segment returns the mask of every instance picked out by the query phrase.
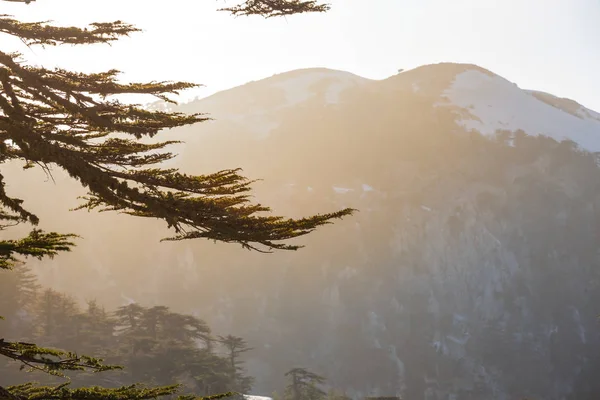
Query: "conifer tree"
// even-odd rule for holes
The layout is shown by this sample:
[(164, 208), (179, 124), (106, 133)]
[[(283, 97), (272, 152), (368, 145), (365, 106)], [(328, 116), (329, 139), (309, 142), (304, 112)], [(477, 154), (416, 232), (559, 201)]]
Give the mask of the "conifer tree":
[(320, 4), (315, 0), (310, 0), (306, 1), (300, 0), (247, 0), (242, 4), (231, 7), (220, 9), (223, 11), (228, 11), (235, 15), (261, 15), (266, 18), (289, 15), (310, 12), (326, 12), (331, 7), (327, 4)]
[(252, 350), (243, 338), (231, 335), (219, 336), (219, 341), (227, 350), (227, 356), (229, 360), (231, 377), (230, 378), (231, 390), (242, 392), (248, 391), (254, 381), (249, 377), (243, 375), (242, 361), (238, 358), (242, 354)]
[(286, 388), (284, 394), (284, 398), (287, 400), (322, 400), (327, 394), (319, 386), (325, 383), (325, 378), (308, 370), (305, 368), (293, 368), (284, 374), (289, 378), (289, 383)]
[(57, 348), (61, 348), (66, 345), (72, 344), (78, 335), (78, 331), (81, 329), (82, 323), (80, 316), (81, 310), (73, 298), (63, 293), (58, 292), (52, 289), (45, 289), (41, 294), (36, 305), (36, 313), (35, 324), (36, 332), (35, 339), (43, 337), (46, 345)]
[(12, 332), (12, 327), (16, 327), (25, 323), (25, 318), (19, 318), (19, 316), (29, 315), (35, 305), (35, 301), (40, 288), (36, 277), (28, 266), (23, 263), (18, 263), (10, 271), (0, 269), (0, 315), (10, 320), (10, 328), (5, 328), (8, 332)]
[[(22, 161), (25, 169), (37, 166), (48, 171), (55, 166), (62, 169), (89, 191), (78, 209), (119, 211), (130, 215), (163, 220), (175, 233), (169, 240), (201, 238), (230, 243), (237, 243), (248, 249), (267, 251), (275, 249), (295, 250), (301, 246), (285, 243), (290, 239), (304, 235), (325, 224), (352, 213), (349, 209), (298, 219), (291, 219), (267, 214), (269, 207), (249, 202), (252, 181), (241, 175), (239, 168), (203, 175), (189, 175), (172, 168), (161, 168), (160, 164), (176, 156), (165, 149), (176, 141), (142, 142), (143, 138), (152, 138), (160, 131), (209, 120), (204, 114), (187, 115), (180, 113), (146, 109), (138, 105), (121, 102), (118, 96), (128, 94), (151, 95), (168, 102), (175, 102), (169, 96), (197, 85), (183, 82), (120, 83), (117, 70), (89, 74), (27, 65), (21, 54), (0, 51), (0, 162)], [(139, 30), (135, 27), (120, 21), (108, 23), (93, 23), (88, 28), (58, 27), (42, 22), (22, 22), (0, 14), (0, 33), (17, 37), (29, 46), (81, 45), (112, 42)], [(54, 256), (59, 252), (71, 249), (75, 235), (34, 230), (26, 238), (0, 241), (0, 267), (7, 268), (20, 256)], [(274, 16), (313, 11), (324, 11), (328, 8), (313, 1), (285, 0), (250, 0), (240, 5), (223, 9), (237, 15), (253, 15)], [(40, 221), (33, 211), (26, 208), (22, 199), (11, 197), (6, 191), (4, 176), (0, 173), (0, 219), (3, 229), (15, 223), (28, 223), (35, 227)]]
[[(161, 163), (176, 156), (164, 149), (174, 141), (146, 143), (143, 138), (152, 138), (160, 131), (205, 121), (210, 118), (202, 114), (187, 115), (146, 109), (138, 105), (121, 102), (118, 97), (125, 94), (147, 94), (168, 102), (175, 102), (169, 97), (196, 85), (183, 82), (120, 83), (117, 70), (89, 74), (27, 65), (21, 54), (0, 50), (0, 163), (21, 161), (24, 169), (40, 167), (49, 173), (54, 166), (62, 169), (89, 191), (79, 209), (119, 211), (133, 216), (162, 219), (175, 233), (169, 240), (202, 238), (229, 243), (237, 243), (246, 248), (260, 251), (295, 250), (301, 246), (286, 244), (287, 240), (308, 234), (318, 227), (353, 213), (350, 209), (298, 219), (267, 215), (268, 207), (250, 202), (249, 193), (252, 182), (241, 175), (239, 168), (203, 175), (190, 175), (160, 167)], [(46, 232), (36, 229), (39, 219), (32, 210), (26, 208), (23, 200), (11, 196), (6, 190), (5, 176), (0, 171), (0, 231), (22, 222), (35, 227), (27, 237), (0, 240), (0, 269), (11, 269), (20, 257), (50, 257), (74, 247), (75, 234)], [(93, 23), (86, 28), (54, 26), (45, 22), (23, 22), (0, 13), (0, 33), (16, 37), (29, 46), (81, 45), (112, 42), (139, 30), (125, 22)], [(0, 355), (22, 363), (24, 367), (61, 376), (67, 371), (107, 371), (121, 368), (103, 364), (100, 359), (22, 342), (10, 342), (0, 337)], [(99, 387), (69, 388), (68, 383), (57, 387), (46, 387), (29, 384), (0, 388), (0, 399), (147, 399), (177, 393), (177, 385), (149, 388), (134, 385), (113, 389)], [(328, 6), (312, 1), (290, 0), (248, 0), (239, 5), (222, 9), (236, 15), (261, 15), (266, 17), (326, 11)], [(29, 4), (36, 0), (1, 0)], [(211, 397), (222, 398), (230, 393)]]

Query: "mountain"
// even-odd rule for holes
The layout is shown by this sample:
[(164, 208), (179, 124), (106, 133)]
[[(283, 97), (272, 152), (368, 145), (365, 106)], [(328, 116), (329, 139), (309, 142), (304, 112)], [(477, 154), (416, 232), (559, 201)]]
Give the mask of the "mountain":
[(475, 65), (445, 63), (420, 67), (376, 82), (346, 72), (323, 69), (292, 70), (176, 107), (178, 111), (211, 113), (213, 121), (164, 133), (161, 137), (186, 140), (172, 149), (182, 155), (173, 164), (190, 173), (241, 166), (250, 178), (265, 178), (255, 184), (257, 201), (272, 205), (276, 212), (296, 216), (354, 206), (360, 211), (356, 216), (320, 230), (298, 242), (308, 246), (297, 253), (253, 254), (229, 245), (214, 245), (208, 242), (157, 243), (166, 233), (161, 224), (113, 214), (66, 213), (80, 190), (57, 171), (54, 184), (37, 171), (23, 175), (16, 164), (7, 189), (19, 196), (36, 193), (30, 203), (52, 230), (74, 231), (84, 236), (76, 252), (42, 263), (31, 262), (45, 283), (87, 299), (94, 297), (111, 307), (131, 299), (147, 304), (162, 304), (203, 317), (220, 332), (242, 336), (256, 349), (248, 354), (249, 374), (256, 376), (255, 394), (268, 395), (282, 387), (282, 371), (301, 365), (327, 377), (329, 383), (357, 398), (367, 395), (400, 395), (406, 399), (510, 399), (527, 397), (549, 399), (592, 399), (600, 391), (593, 374), (600, 366), (600, 338), (596, 316), (600, 311), (600, 178), (596, 153), (600, 145), (600, 115), (571, 100), (521, 88), (496, 74)]
[(559, 98), (544, 92), (520, 89), (517, 85), (480, 67), (460, 64), (436, 64), (407, 71), (382, 81), (373, 81), (345, 72), (318, 68), (293, 71), (231, 89), (181, 107), (182, 110), (209, 112), (219, 120), (238, 121), (249, 127), (260, 138), (266, 137), (278, 127), (277, 122), (272, 119), (278, 111), (301, 105), (309, 101), (317, 101), (323, 108), (347, 103), (348, 92), (359, 89), (378, 92), (392, 90), (397, 95), (432, 98), (437, 98), (434, 106), (460, 108), (464, 116), (460, 123), (464, 127), (490, 136), (500, 129), (516, 130), (521, 129), (532, 135), (542, 134), (558, 140), (572, 140), (584, 149), (593, 152), (598, 151), (600, 140), (596, 137), (600, 128), (600, 114), (586, 108), (572, 100)]

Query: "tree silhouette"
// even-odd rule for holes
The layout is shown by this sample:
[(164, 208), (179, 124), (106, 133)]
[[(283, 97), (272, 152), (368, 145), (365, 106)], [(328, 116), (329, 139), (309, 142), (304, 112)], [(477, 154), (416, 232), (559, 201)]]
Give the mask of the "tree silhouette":
[(251, 350), (251, 349), (243, 338), (230, 335), (225, 336), (219, 336), (219, 342), (226, 348), (228, 352), (227, 356), (229, 360), (230, 365), (229, 365), (231, 373), (230, 380), (232, 386), (232, 390), (243, 392), (247, 390), (252, 384), (252, 379), (243, 375), (243, 367), (241, 366), (242, 362), (239, 358), (240, 355)]
[[(168, 97), (197, 85), (184, 82), (120, 83), (117, 70), (89, 74), (26, 65), (21, 54), (0, 51), (0, 162), (23, 161), (25, 169), (37, 166), (50, 173), (53, 167), (61, 168), (89, 191), (79, 209), (117, 211), (135, 216), (160, 219), (176, 232), (169, 240), (201, 238), (224, 242), (241, 244), (244, 248), (265, 251), (276, 249), (295, 250), (302, 246), (288, 244), (284, 241), (304, 235), (325, 224), (352, 213), (350, 209), (298, 219), (267, 215), (269, 207), (249, 202), (252, 181), (240, 175), (240, 169), (229, 169), (205, 175), (187, 175), (173, 168), (160, 168), (161, 163), (176, 157), (165, 149), (176, 141), (143, 142), (144, 138), (152, 138), (161, 131), (209, 120), (205, 115), (157, 111), (121, 102), (118, 96), (128, 94), (151, 95), (167, 102), (176, 102)], [(21, 22), (7, 16), (0, 16), (0, 32), (20, 39), (27, 45), (55, 46), (64, 44), (81, 45), (112, 42), (139, 30), (133, 26), (122, 22), (94, 23), (86, 28), (52, 26), (44, 22)], [(0, 267), (7, 268), (20, 256), (52, 256), (72, 248), (75, 235), (41, 231), (34, 229), (28, 237), (0, 241)], [(314, 2), (280, 1), (250, 1), (227, 10), (235, 14), (277, 15), (321, 10)], [(22, 199), (11, 197), (6, 191), (4, 176), (0, 174), (0, 220), (3, 228), (19, 223), (39, 224), (39, 218), (24, 206)]]

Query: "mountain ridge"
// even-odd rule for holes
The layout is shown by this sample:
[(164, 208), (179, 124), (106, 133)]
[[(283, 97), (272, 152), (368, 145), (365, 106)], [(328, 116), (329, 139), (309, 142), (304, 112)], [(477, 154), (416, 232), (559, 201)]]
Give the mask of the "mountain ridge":
[[(336, 75), (345, 75), (352, 76), (357, 79), (372, 83), (381, 83), (388, 82), (399, 79), (406, 79), (410, 76), (421, 76), (436, 70), (445, 69), (445, 73), (454, 71), (455, 75), (466, 70), (474, 70), (479, 71), (489, 76), (498, 76), (516, 85), (518, 85), (486, 68), (473, 63), (440, 62), (438, 63), (426, 64), (415, 67), (384, 78), (378, 79), (369, 78), (347, 71), (339, 69), (324, 67), (313, 67), (301, 68), (279, 72), (269, 76), (248, 81), (246, 83), (218, 91), (212, 94), (202, 97), (197, 97), (189, 101), (179, 103), (183, 106), (210, 99), (214, 97), (253, 85), (259, 84), (265, 81), (274, 81), (292, 77), (306, 73), (312, 73), (316, 72), (330, 74), (332, 77)], [(595, 114), (600, 115), (600, 112), (594, 110), (568, 97), (560, 97), (545, 91), (534, 89), (523, 89), (524, 91), (529, 92), (535, 95), (548, 96), (557, 100), (572, 103), (585, 109), (591, 111)]]
[(222, 119), (252, 126), (262, 123), (262, 128), (256, 129), (257, 137), (264, 139), (280, 125), (268, 115), (290, 107), (303, 106), (309, 102), (326, 107), (337, 107), (349, 96), (361, 96), (367, 93), (388, 93), (403, 97), (420, 97), (429, 99), (435, 107), (448, 106), (461, 116), (461, 123), (467, 130), (475, 130), (485, 135), (494, 135), (498, 130), (523, 131), (530, 135), (545, 135), (560, 141), (571, 140), (584, 150), (595, 152), (600, 151), (600, 113), (585, 107), (574, 100), (555, 96), (541, 91), (521, 89), (514, 83), (489, 70), (474, 64), (460, 63), (439, 63), (420, 66), (380, 80), (368, 79), (346, 71), (324, 68), (306, 68), (288, 71), (218, 92), (210, 96), (182, 104), (174, 109), (184, 112), (205, 112), (217, 120)]

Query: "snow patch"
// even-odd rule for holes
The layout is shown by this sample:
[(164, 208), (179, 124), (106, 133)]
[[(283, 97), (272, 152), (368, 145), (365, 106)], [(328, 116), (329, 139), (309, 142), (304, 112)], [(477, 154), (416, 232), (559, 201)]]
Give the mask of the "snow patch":
[(455, 323), (464, 322), (468, 319), (463, 315), (455, 313), (453, 313), (453, 322)]
[(362, 190), (365, 192), (370, 192), (374, 190), (374, 188), (368, 185), (363, 183), (362, 186)]
[(501, 129), (514, 131), (521, 129), (531, 135), (543, 135), (553, 138), (558, 141), (568, 139), (578, 144), (582, 149), (593, 152), (600, 151), (600, 114), (586, 109), (581, 112), (587, 116), (583, 118), (570, 114), (539, 100), (510, 82), (498, 76), (490, 76), (476, 70), (468, 70), (457, 75), (452, 85), (444, 92), (444, 96), (450, 103), (435, 104), (439, 106), (457, 106), (468, 110), (473, 118), (464, 118), (459, 123), (469, 130), (476, 130), (485, 135), (493, 135), (495, 131)]
[(262, 396), (251, 395), (243, 394), (243, 397), (247, 400), (273, 400), (272, 397)]
[(451, 341), (457, 344), (464, 346), (468, 341), (471, 335), (467, 334), (462, 338), (458, 338), (454, 336), (450, 335), (446, 335), (446, 338)]
[(311, 86), (320, 81), (326, 79), (332, 79), (335, 81), (328, 85), (325, 95), (325, 100), (326, 104), (334, 104), (339, 103), (341, 93), (345, 90), (361, 82), (364, 79), (345, 72), (335, 71), (315, 71), (303, 73), (304, 74), (287, 79), (282, 82), (273, 83), (273, 86), (284, 89), (286, 100), (286, 106), (292, 106), (303, 102), (309, 99), (315, 95), (314, 91), (310, 90)]
[(383, 320), (378, 314), (373, 311), (369, 311), (368, 314), (369, 325), (373, 328), (378, 330), (381, 331), (386, 331), (387, 329), (384, 323), (383, 324)]
[(339, 187), (335, 187), (335, 186), (331, 188), (337, 193), (340, 194), (345, 194), (349, 192), (354, 191), (354, 189)]
[(576, 325), (578, 329), (578, 333), (580, 337), (581, 342), (585, 345), (587, 341), (586, 338), (586, 332), (581, 320), (581, 317), (578, 309), (574, 307), (573, 308), (573, 318), (575, 321)]

